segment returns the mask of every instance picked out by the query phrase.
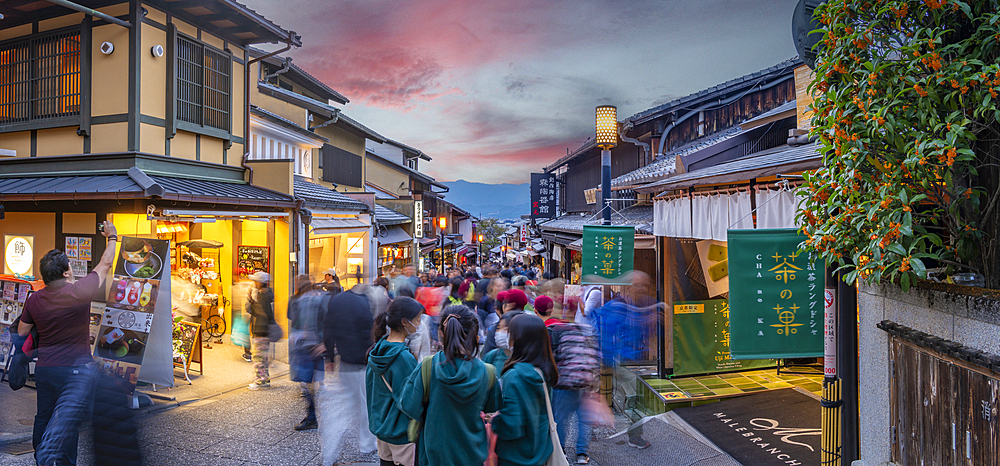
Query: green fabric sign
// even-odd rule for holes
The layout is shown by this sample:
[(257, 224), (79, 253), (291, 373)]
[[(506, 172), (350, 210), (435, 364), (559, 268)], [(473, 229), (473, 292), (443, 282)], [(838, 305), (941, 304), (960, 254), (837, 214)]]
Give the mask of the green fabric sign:
[(734, 359), (823, 357), (824, 274), (798, 245), (807, 238), (795, 229), (764, 229), (760, 230), (728, 230), (728, 251), (732, 332), (732, 354)]
[(729, 306), (726, 299), (676, 302), (673, 308), (673, 376), (720, 372), (772, 366), (776, 363), (772, 360), (750, 361), (736, 361), (730, 355), (730, 335)]
[(584, 226), (582, 242), (582, 284), (609, 284), (626, 285), (630, 284), (624, 275), (633, 269), (634, 257), (634, 239), (635, 231), (633, 226)]

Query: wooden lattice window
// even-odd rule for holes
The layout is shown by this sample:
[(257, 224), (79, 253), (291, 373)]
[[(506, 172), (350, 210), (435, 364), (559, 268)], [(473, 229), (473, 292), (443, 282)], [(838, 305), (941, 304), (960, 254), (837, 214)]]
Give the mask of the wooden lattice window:
[(34, 36), (28, 39), (0, 45), (0, 124), (10, 124), (80, 115), (81, 35), (79, 30)]
[(229, 131), (230, 127), (231, 109), (231, 59), (229, 55), (193, 40), (178, 36), (176, 50), (176, 80), (177, 120), (199, 125)]

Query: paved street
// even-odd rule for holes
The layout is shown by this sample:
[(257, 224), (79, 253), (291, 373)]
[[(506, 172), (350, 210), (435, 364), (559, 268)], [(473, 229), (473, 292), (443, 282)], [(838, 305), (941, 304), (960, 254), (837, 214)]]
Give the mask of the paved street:
[[(253, 392), (242, 388), (143, 416), (141, 420), (140, 437), (146, 464), (180, 466), (210, 465), (217, 466), (258, 465), (321, 465), (317, 431), (296, 432), (292, 428), (303, 416), (303, 402), (298, 393), (298, 386), (284, 377), (274, 379), (271, 389)], [(592, 444), (592, 465), (646, 465), (709, 466), (738, 464), (676, 429), (661, 423), (647, 423), (645, 437), (654, 444), (647, 450), (638, 450), (627, 446), (624, 436), (607, 439), (614, 431), (610, 429), (597, 429)], [(377, 464), (376, 454), (358, 452), (356, 435), (349, 432), (340, 462), (344, 464)], [(0, 466), (30, 466), (33, 462), (31, 453), (17, 456), (0, 453)], [(83, 433), (80, 445), (80, 465), (92, 465), (89, 433)], [(617, 427), (624, 428), (628, 423), (620, 416)], [(571, 430), (568, 437), (575, 438), (575, 433)]]

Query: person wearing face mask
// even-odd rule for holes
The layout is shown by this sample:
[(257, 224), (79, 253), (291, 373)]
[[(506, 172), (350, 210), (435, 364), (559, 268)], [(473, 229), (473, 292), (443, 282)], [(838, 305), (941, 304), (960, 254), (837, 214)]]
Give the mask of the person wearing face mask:
[(514, 317), (523, 313), (520, 311), (513, 311), (503, 315), (497, 324), (494, 336), (496, 347), (483, 356), (483, 361), (496, 367), (502, 367), (510, 355), (510, 349), (508, 328), (510, 320)]
[(376, 436), (377, 449), (381, 466), (403, 465), (410, 466), (414, 464), (415, 444), (409, 442), (407, 432), (409, 418), (400, 411), (398, 401), (407, 378), (417, 365), (416, 358), (410, 353), (405, 342), (408, 335), (416, 331), (424, 311), (423, 305), (411, 298), (399, 296), (391, 303), (386, 311), (378, 315), (373, 328), (372, 337), (376, 342), (369, 353), (366, 374), (366, 389), (369, 431)]

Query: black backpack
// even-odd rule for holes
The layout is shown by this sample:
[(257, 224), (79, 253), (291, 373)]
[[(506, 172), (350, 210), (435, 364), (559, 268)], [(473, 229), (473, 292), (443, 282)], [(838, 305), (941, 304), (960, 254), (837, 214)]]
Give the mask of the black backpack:
[[(9, 354), (7, 369), (4, 374), (12, 390), (17, 390), (25, 386), (29, 373), (29, 364), (31, 357), (23, 352), (22, 347), (26, 339), (18, 334), (17, 329), (21, 318), (17, 318), (10, 327), (10, 333), (13, 344)], [(33, 327), (32, 332), (32, 338), (37, 342), (37, 332)]]

